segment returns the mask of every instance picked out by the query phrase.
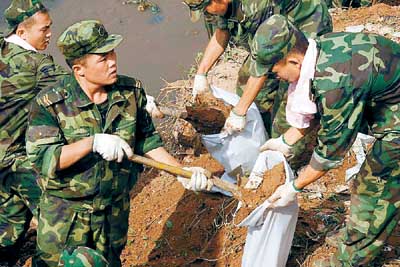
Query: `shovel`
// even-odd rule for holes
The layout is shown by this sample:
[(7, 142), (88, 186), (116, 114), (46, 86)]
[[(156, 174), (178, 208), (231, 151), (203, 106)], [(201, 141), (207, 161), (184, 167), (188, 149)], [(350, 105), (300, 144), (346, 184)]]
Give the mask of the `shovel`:
[[(129, 158), (130, 161), (141, 164), (161, 170), (165, 171), (171, 174), (178, 175), (190, 179), (192, 175), (192, 172), (179, 167), (174, 166), (163, 163), (144, 157), (138, 155), (134, 155)], [(208, 172), (207, 176), (212, 183), (214, 185), (220, 188), (233, 194), (236, 199), (241, 199), (241, 193), (238, 187), (231, 183), (225, 181), (215, 176), (211, 176), (211, 173)]]

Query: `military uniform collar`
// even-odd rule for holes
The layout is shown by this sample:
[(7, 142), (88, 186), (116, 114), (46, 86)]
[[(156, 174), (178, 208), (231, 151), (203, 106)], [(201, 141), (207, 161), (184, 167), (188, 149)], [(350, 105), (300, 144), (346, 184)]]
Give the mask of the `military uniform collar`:
[[(81, 108), (84, 107), (94, 104), (89, 98), (80, 86), (79, 84), (72, 73), (71, 74), (68, 78), (67, 84), (66, 87), (68, 93), (67, 97), (72, 97), (71, 102), (72, 100), (73, 106), (74, 105)], [(122, 101), (126, 101), (126, 99), (121, 93), (118, 89), (116, 83), (114, 84), (105, 88), (108, 93), (108, 98), (109, 104), (110, 106), (118, 102)]]

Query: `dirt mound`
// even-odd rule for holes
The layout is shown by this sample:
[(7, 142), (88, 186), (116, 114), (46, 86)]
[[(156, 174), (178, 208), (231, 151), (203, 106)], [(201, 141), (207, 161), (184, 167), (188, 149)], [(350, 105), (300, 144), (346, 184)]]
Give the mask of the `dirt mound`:
[(242, 197), (242, 206), (237, 213), (235, 217), (235, 223), (238, 224), (244, 219), (256, 208), (267, 200), (275, 191), (280, 185), (284, 184), (286, 179), (284, 166), (283, 162), (274, 166), (271, 170), (267, 170), (263, 175), (263, 180), (257, 189), (241, 189)]

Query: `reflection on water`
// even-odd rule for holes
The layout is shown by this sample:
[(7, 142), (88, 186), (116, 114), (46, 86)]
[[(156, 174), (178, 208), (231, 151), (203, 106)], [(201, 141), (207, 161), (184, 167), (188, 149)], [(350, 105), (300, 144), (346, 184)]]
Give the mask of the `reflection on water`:
[[(119, 73), (132, 76), (142, 80), (150, 93), (157, 94), (158, 90), (164, 85), (163, 78), (167, 81), (173, 81), (185, 77), (185, 72), (193, 62), (196, 54), (204, 49), (207, 43), (207, 37), (202, 22), (194, 24), (190, 22), (188, 9), (178, 0), (152, 0), (159, 5), (161, 12), (155, 14), (148, 10), (141, 13), (134, 4), (123, 4), (124, 0), (69, 0), (65, 1), (55, 0), (43, 0), (44, 4), (49, 7), (53, 21), (52, 31), (53, 35), (50, 46), (46, 52), (52, 54), (57, 62), (67, 67), (55, 44), (57, 38), (65, 28), (75, 22), (85, 19), (100, 19), (109, 32), (124, 35), (124, 40), (117, 49)], [(5, 27), (3, 15), (4, 10), (12, 0), (0, 0), (1, 22), (0, 26)]]

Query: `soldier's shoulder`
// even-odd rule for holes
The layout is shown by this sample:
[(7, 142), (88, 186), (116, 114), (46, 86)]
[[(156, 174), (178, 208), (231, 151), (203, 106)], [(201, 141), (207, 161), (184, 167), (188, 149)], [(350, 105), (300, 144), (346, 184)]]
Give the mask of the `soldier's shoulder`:
[(136, 89), (141, 89), (143, 88), (143, 84), (142, 83), (139, 79), (135, 79), (135, 78), (123, 75), (118, 75), (118, 78), (116, 84), (119, 87), (129, 88)]
[(66, 98), (68, 97), (68, 93), (66, 89), (66, 83), (68, 76), (66, 75), (62, 77), (55, 83), (55, 84), (44, 89), (40, 91), (36, 98), (39, 105), (41, 105), (45, 107), (48, 107), (57, 103), (61, 102)]

